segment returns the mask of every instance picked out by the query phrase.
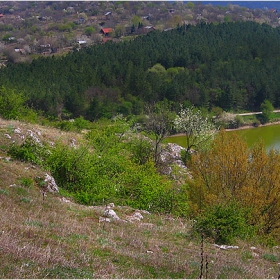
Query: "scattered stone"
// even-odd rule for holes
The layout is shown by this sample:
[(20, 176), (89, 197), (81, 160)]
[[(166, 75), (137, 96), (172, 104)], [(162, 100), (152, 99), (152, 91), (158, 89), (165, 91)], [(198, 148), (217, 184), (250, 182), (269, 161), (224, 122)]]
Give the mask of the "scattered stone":
[(61, 200), (61, 201), (66, 203), (70, 203), (72, 202), (64, 197), (63, 197), (59, 199)]
[(77, 148), (76, 143), (76, 138), (75, 140), (74, 138), (70, 140), (70, 146), (74, 148), (75, 150)]
[(240, 247), (236, 246), (224, 245), (220, 245), (214, 244), (214, 246), (220, 249), (226, 250), (229, 249), (237, 249)]
[(12, 159), (9, 157), (0, 157), (0, 159), (6, 161), (10, 161)]
[(173, 221), (176, 219), (172, 217), (168, 217), (168, 216), (163, 219)]
[(12, 137), (8, 134), (7, 133), (3, 135), (8, 139), (11, 139)]
[(114, 203), (109, 203), (107, 206), (107, 208), (114, 208), (115, 207)]
[(133, 215), (128, 217), (128, 219), (130, 222), (135, 221), (141, 221), (143, 219), (143, 215), (142, 217), (141, 213), (137, 212), (136, 211)]
[(103, 222), (107, 222), (110, 223), (111, 222), (110, 218), (103, 217), (99, 217), (99, 223)]
[(151, 250), (147, 250), (146, 253), (151, 254), (155, 253)]
[(16, 128), (15, 130), (14, 128), (14, 133), (19, 134), (21, 134), (21, 129), (20, 128)]
[(120, 220), (120, 218), (119, 218), (114, 210), (109, 208), (105, 208), (107, 209), (105, 210), (103, 216), (109, 218), (111, 218), (115, 220)]
[(252, 256), (256, 258), (259, 257), (259, 254), (255, 253), (257, 252), (252, 252)]

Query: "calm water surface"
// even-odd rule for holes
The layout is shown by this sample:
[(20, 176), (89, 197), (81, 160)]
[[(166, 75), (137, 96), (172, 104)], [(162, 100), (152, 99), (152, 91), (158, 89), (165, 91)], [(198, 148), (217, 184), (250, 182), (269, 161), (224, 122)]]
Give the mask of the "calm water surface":
[[(242, 130), (235, 131), (235, 133), (241, 135), (243, 139), (247, 141), (247, 142), (250, 147), (257, 141), (261, 139), (264, 141), (265, 146), (267, 150), (274, 149), (280, 149), (280, 127), (279, 123), (274, 125), (264, 126), (263, 127), (253, 128)], [(233, 133), (233, 131), (231, 131), (227, 133)]]
[[(261, 139), (264, 141), (265, 146), (267, 150), (274, 149), (280, 149), (280, 124), (277, 124), (273, 125), (260, 127), (241, 130), (231, 131), (226, 132), (229, 133), (236, 133), (239, 135), (248, 143), (249, 147), (251, 147), (257, 141)], [(184, 147), (186, 146), (186, 140), (184, 136), (173, 136), (175, 137), (170, 137), (166, 140), (171, 143), (175, 143)]]

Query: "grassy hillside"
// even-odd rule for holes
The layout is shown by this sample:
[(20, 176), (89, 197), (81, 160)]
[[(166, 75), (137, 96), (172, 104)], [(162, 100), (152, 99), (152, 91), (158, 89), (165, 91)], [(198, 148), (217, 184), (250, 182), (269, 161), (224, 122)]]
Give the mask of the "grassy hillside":
[[(276, 278), (279, 273), (279, 255), (280, 251), (278, 247), (265, 248), (253, 243), (248, 244), (241, 241), (234, 243), (239, 248), (225, 250), (218, 248), (209, 240), (204, 240), (203, 253), (201, 249), (201, 238), (192, 233), (191, 221), (170, 216), (153, 214), (143, 210), (117, 205), (112, 208), (121, 220), (108, 222), (101, 222), (106, 206), (84, 206), (75, 203), (63, 196), (63, 191), (54, 194), (50, 193), (43, 199), (40, 189), (36, 184), (34, 178), (45, 174), (45, 170), (29, 163), (25, 163), (10, 159), (6, 153), (7, 147), (13, 142), (4, 134), (10, 134), (13, 129), (18, 128), (22, 131), (32, 130), (39, 132), (44, 139), (50, 141), (62, 140), (66, 145), (72, 138), (81, 139), (81, 134), (67, 133), (55, 129), (13, 121), (5, 121), (0, 119), (0, 220), (1, 227), (0, 234), (0, 278), (199, 278), (201, 274), (201, 263), (204, 263), (203, 278)], [(134, 214), (139, 212), (143, 218), (137, 221), (131, 217), (140, 217)]]

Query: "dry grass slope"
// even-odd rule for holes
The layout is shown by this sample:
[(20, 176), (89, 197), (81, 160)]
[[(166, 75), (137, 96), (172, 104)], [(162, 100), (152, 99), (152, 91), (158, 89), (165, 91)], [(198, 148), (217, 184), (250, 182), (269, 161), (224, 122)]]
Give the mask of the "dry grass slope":
[[(104, 211), (105, 206), (93, 207), (82, 206), (62, 199), (61, 194), (48, 194), (44, 200), (34, 180), (35, 176), (44, 174), (44, 170), (29, 164), (6, 159), (5, 148), (9, 143), (10, 139), (5, 138), (4, 134), (10, 132), (11, 128), (34, 129), (34, 125), (29, 125), (17, 122), (0, 120), (0, 225), (0, 278), (176, 278), (198, 278), (200, 274), (201, 257), (200, 244), (200, 238), (191, 235), (191, 225), (189, 221), (168, 216), (142, 213), (144, 219), (140, 222), (127, 223), (121, 222), (99, 223), (99, 218)], [(250, 247), (255, 245), (238, 242), (239, 249), (231, 250), (222, 250), (215, 247), (213, 243), (206, 241), (204, 249), (208, 262), (207, 274), (208, 278), (233, 278), (237, 279), (254, 278), (277, 278), (279, 271), (279, 249), (275, 247), (270, 249), (257, 246), (258, 250), (253, 251)], [(74, 135), (66, 133), (50, 128), (36, 126), (48, 140), (64, 139), (66, 144)], [(114, 209), (122, 220), (135, 211), (130, 208), (116, 205)], [(75, 138), (82, 137), (75, 134)]]

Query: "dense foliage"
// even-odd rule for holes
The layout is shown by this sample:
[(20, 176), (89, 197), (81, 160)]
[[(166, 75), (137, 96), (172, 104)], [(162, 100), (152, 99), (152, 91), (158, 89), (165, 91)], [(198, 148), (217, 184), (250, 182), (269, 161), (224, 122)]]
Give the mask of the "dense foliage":
[[(239, 203), (239, 208), (243, 207), (247, 213), (246, 217), (247, 223), (255, 227), (259, 234), (279, 238), (280, 220), (279, 210), (280, 210), (279, 196), (280, 190), (279, 163), (280, 156), (279, 151), (271, 150), (266, 153), (263, 143), (258, 143), (250, 150), (246, 144), (237, 134), (231, 135), (222, 130), (215, 139), (210, 150), (193, 155), (191, 164), (191, 168), (193, 179), (190, 183), (190, 196), (192, 212), (196, 215), (199, 213), (215, 213), (219, 215), (222, 212), (210, 211), (211, 207), (217, 207), (217, 205), (226, 205), (236, 201)], [(222, 219), (228, 219), (226, 214)], [(225, 214), (230, 211), (224, 211)]]
[(279, 28), (273, 28), (269, 25), (252, 22), (229, 22), (217, 25), (201, 23), (196, 26), (185, 25), (169, 31), (154, 31), (130, 41), (119, 43), (110, 42), (76, 51), (63, 57), (51, 57), (34, 59), (30, 64), (25, 63), (8, 66), (0, 71), (1, 84), (7, 88), (11, 88), (22, 92), (28, 105), (41, 110), (52, 116), (73, 117), (83, 116), (87, 119), (92, 120), (102, 117), (111, 117), (118, 113), (126, 115), (142, 113), (145, 104), (166, 99), (173, 101), (175, 105), (187, 101), (197, 106), (211, 109), (218, 106), (226, 110), (259, 110), (260, 106), (265, 100), (269, 100), (274, 107), (278, 107), (280, 102), (279, 95), (280, 90), (279, 75), (279, 43), (280, 37)]
[[(84, 127), (88, 128), (84, 141), (70, 146), (57, 142), (51, 145), (40, 141), (32, 135), (23, 139), (21, 144), (13, 143), (7, 153), (14, 158), (40, 165), (51, 172), (64, 195), (70, 196), (80, 203), (90, 205), (98, 205), (113, 202), (120, 205), (126, 205), (155, 212), (166, 213), (194, 218), (196, 222), (194, 227), (195, 231), (213, 239), (216, 243), (232, 243), (237, 237), (243, 239), (258, 235), (271, 244), (275, 244), (273, 240), (279, 240), (280, 218), (279, 212), (280, 208), (279, 200), (280, 186), (279, 170), (280, 154), (273, 150), (267, 153), (262, 143), (256, 144), (253, 148), (249, 149), (243, 140), (236, 135), (227, 134), (224, 130), (215, 135), (214, 140), (207, 145), (207, 149), (200, 149), (185, 158), (188, 168), (188, 174), (184, 173), (180, 175), (181, 171), (174, 166), (171, 175), (163, 175), (154, 156), (155, 148), (159, 143), (156, 137), (150, 139), (140, 132), (133, 122), (119, 117), (112, 120), (101, 120), (91, 123), (81, 118), (69, 122), (72, 127), (63, 128), (79, 130)], [(159, 154), (162, 147), (160, 142)], [(167, 163), (161, 162), (167, 167)], [(150, 131), (152, 137), (154, 132)]]
[(86, 140), (77, 147), (74, 145), (70, 146), (57, 142), (52, 146), (47, 143), (43, 143), (31, 137), (26, 137), (19, 146), (16, 142), (9, 148), (8, 154), (17, 159), (39, 165), (50, 171), (61, 190), (79, 203), (89, 205), (102, 205), (113, 202), (119, 205), (127, 205), (135, 208), (148, 210), (152, 212), (171, 213), (181, 216), (186, 216), (188, 212), (187, 187), (183, 184), (179, 185), (168, 177), (157, 172), (153, 157), (153, 146), (152, 142), (134, 133), (130, 128), (130, 123), (121, 119), (113, 120), (99, 121), (93, 124), (86, 136)]

